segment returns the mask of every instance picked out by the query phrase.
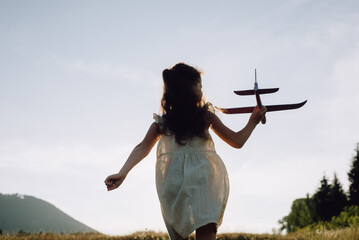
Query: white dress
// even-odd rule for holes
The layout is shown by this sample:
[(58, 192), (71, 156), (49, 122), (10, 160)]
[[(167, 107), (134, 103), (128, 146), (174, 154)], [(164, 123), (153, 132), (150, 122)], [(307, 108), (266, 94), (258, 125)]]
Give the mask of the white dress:
[[(217, 227), (221, 224), (228, 197), (229, 189), (229, 184), (227, 172), (224, 164), (215, 151), (213, 140), (208, 132), (209, 139), (205, 139), (200, 137), (195, 137), (191, 139), (184, 145), (178, 144), (175, 140), (175, 136), (163, 134), (158, 143), (157, 150), (156, 175), (156, 183), (157, 191), (161, 206), (162, 214), (171, 240), (185, 238), (191, 234), (196, 229), (209, 223), (216, 223)], [(157, 124), (162, 124), (162, 117), (154, 114), (154, 118)]]

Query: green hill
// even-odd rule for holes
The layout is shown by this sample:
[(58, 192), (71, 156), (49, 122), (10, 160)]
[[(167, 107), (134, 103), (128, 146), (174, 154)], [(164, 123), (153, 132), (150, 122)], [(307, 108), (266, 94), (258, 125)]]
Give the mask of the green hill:
[(97, 232), (97, 231), (89, 227), (74, 219), (57, 208), (53, 205), (40, 199), (30, 196), (14, 194), (12, 195), (8, 195), (0, 194), (0, 229), (5, 233), (15, 233), (21, 230), (31, 233), (44, 232), (62, 233), (89, 232)]

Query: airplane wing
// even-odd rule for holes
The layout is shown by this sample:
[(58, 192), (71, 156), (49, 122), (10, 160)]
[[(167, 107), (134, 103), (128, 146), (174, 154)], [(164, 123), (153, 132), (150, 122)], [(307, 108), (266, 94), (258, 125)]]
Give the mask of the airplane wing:
[[(307, 101), (307, 100), (300, 103), (292, 104), (276, 105), (272, 105), (266, 106), (267, 110), (267, 112), (277, 111), (288, 110), (296, 109), (302, 107)], [(252, 113), (255, 107), (250, 107), (232, 108), (223, 108), (215, 107), (221, 112), (227, 114), (235, 114), (248, 113)]]
[(252, 113), (255, 108), (256, 107), (249, 107), (233, 108), (220, 108), (216, 106), (216, 110), (217, 109), (221, 112), (227, 114), (235, 114), (248, 113)]
[[(271, 88), (267, 89), (258, 89), (259, 94), (265, 94), (274, 93), (278, 91), (280, 89), (278, 88)], [(234, 91), (235, 94), (240, 95), (253, 95), (255, 94), (255, 90), (240, 90), (238, 91)]]
[(267, 111), (270, 112), (275, 111), (290, 110), (297, 109), (303, 106), (308, 101), (306, 100), (300, 103), (292, 104), (275, 105), (267, 106), (265, 107), (267, 107)]

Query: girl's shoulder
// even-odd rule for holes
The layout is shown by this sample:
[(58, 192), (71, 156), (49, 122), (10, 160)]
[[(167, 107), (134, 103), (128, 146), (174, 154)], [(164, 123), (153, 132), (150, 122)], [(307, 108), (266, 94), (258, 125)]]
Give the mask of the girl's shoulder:
[(213, 105), (211, 104), (213, 103), (207, 102), (204, 104), (204, 107), (207, 111), (208, 112), (215, 114), (215, 109)]
[(157, 126), (157, 131), (162, 134), (164, 131), (164, 117), (163, 115), (159, 115), (155, 113), (153, 113), (153, 118)]
[(159, 115), (155, 113), (153, 113), (153, 118), (157, 124), (162, 124), (163, 122), (163, 116), (161, 115)]
[(205, 115), (206, 121), (210, 124), (208, 125), (212, 124), (214, 118), (216, 117), (215, 110), (214, 106), (210, 103), (206, 103), (204, 107), (205, 107), (206, 110)]

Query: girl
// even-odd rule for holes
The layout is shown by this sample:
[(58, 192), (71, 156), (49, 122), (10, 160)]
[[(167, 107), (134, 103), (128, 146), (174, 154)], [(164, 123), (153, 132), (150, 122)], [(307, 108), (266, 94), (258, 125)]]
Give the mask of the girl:
[(180, 62), (171, 69), (165, 69), (162, 74), (164, 83), (164, 90), (161, 104), (163, 112), (162, 116), (154, 115), (154, 120), (142, 142), (136, 146), (121, 169), (119, 173), (108, 176), (105, 181), (108, 191), (118, 188), (122, 183), (131, 169), (138, 163), (147, 156), (158, 140), (156, 170), (156, 186), (164, 221), (171, 240), (187, 239), (192, 232), (196, 230), (196, 239), (216, 239), (217, 228), (221, 224), (228, 197), (229, 187), (227, 172), (225, 166), (215, 150), (213, 141), (208, 131), (209, 127), (223, 140), (231, 146), (237, 148), (241, 148), (250, 136), (255, 127), (265, 116), (266, 108), (256, 108), (251, 115), (247, 124), (241, 131), (235, 132), (225, 126), (215, 114), (212, 105), (205, 103), (202, 93), (201, 74), (198, 70)]

